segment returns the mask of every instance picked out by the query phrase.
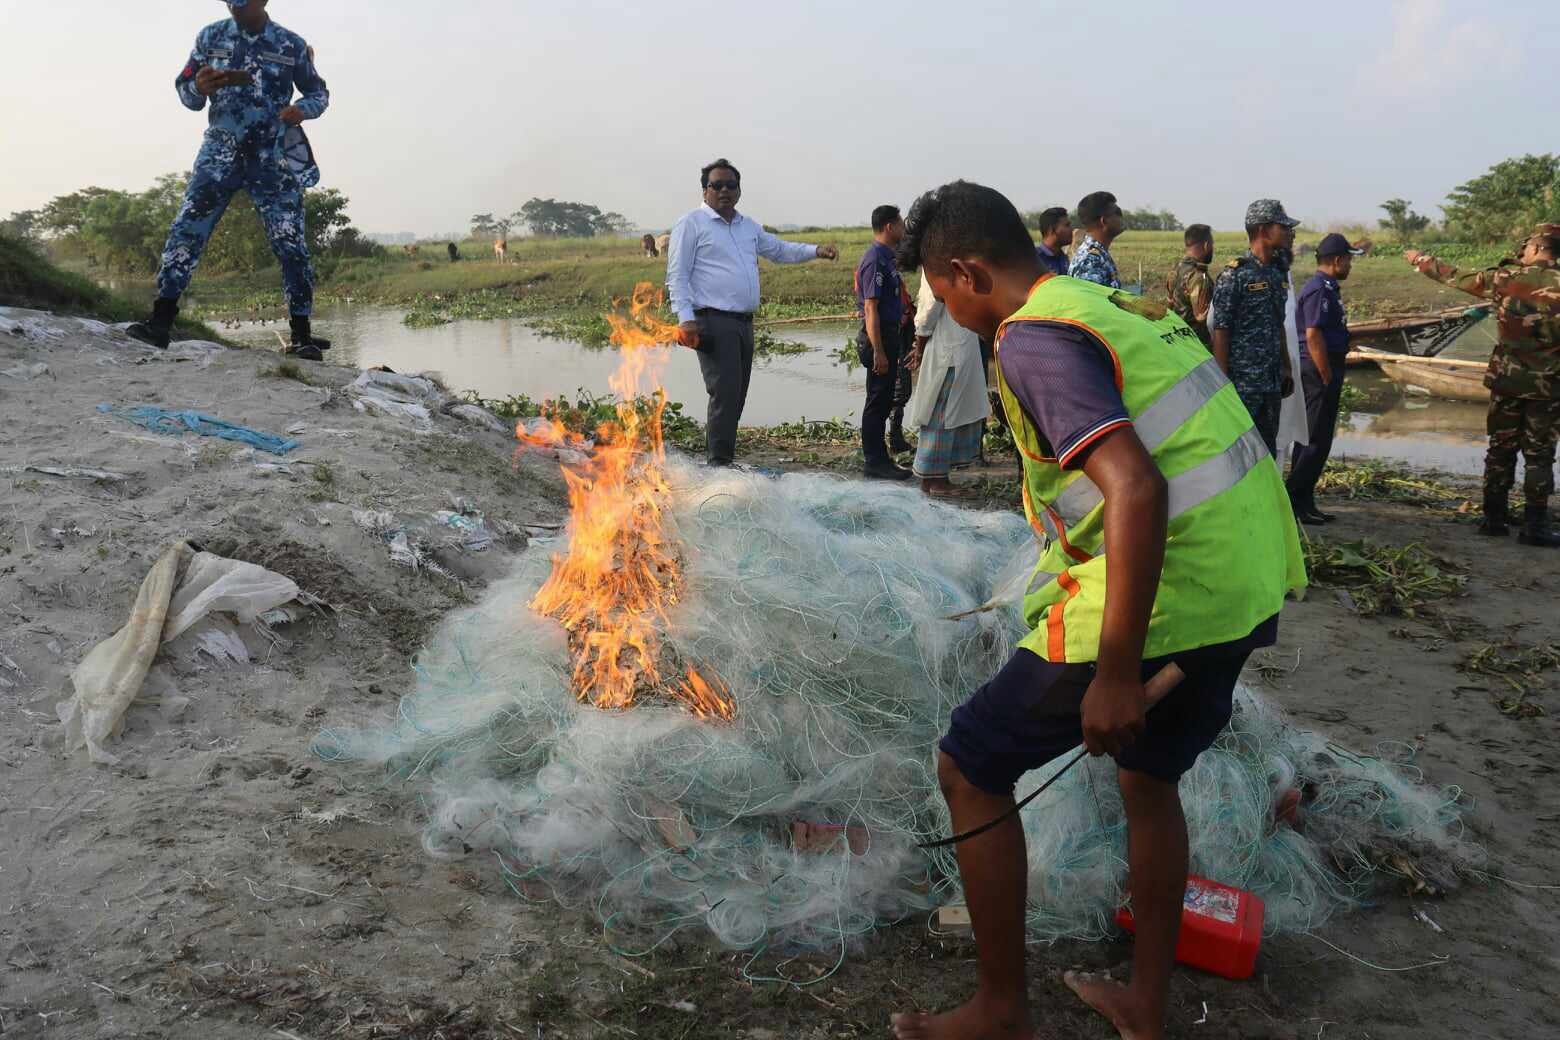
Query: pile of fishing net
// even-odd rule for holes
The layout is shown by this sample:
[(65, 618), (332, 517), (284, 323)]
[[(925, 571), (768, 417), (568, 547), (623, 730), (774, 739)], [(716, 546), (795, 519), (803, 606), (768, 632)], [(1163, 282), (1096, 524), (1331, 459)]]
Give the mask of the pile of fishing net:
[[(679, 548), (683, 582), (661, 633), (666, 652), (724, 680), (736, 709), (732, 721), (702, 721), (669, 699), (646, 698), (629, 711), (606, 712), (576, 701), (566, 633), (527, 605), (548, 575), (556, 547), (534, 544), (510, 579), (491, 587), (480, 604), (450, 618), (416, 663), (417, 684), (391, 725), (321, 734), (315, 748), (323, 757), (382, 763), (398, 777), (432, 789), (424, 843), (433, 856), (485, 856), (518, 895), (590, 909), (621, 952), (646, 952), (683, 929), (706, 929), (730, 948), (839, 948), (877, 928), (958, 899), (954, 850), (916, 847), (950, 832), (935, 773), (935, 745), (952, 710), (1005, 662), (1023, 631), (1010, 591), (1015, 560), (1034, 559), (1033, 536), (1020, 516), (948, 508), (908, 489), (814, 475), (718, 475), (672, 461), (665, 533)], [(1307, 930), (1370, 894), (1384, 872), (1411, 874), (1434, 887), (1449, 887), (1478, 851), (1461, 838), (1459, 792), (1427, 787), (1407, 763), (1352, 753), (1295, 726), (1256, 694), (1242, 689), (1232, 725), (1183, 783), (1195, 873), (1253, 891), (1266, 900), (1269, 931)], [(1125, 825), (1111, 765), (1103, 760), (1075, 769), (1023, 814), (1029, 845), (1031, 935), (1038, 939), (1105, 937), (1125, 884)], [(1303, 832), (1274, 824), (1274, 798), (1292, 785), (1306, 791)], [(797, 823), (847, 828), (826, 851), (796, 849)], [(1025, 779), (1020, 794), (1046, 778), (1043, 771)], [(1005, 606), (970, 613), (997, 598)]]

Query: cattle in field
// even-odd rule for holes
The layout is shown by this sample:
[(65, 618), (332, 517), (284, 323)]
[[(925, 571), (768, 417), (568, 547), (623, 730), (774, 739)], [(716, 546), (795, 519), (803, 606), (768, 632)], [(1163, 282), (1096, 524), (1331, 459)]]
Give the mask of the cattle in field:
[(507, 239), (500, 238), (494, 241), (493, 247), (495, 258), (499, 263), (507, 263)]
[(414, 259), (420, 257), (420, 246), (416, 244), (406, 244), (402, 246), (403, 252), (406, 257)]
[(660, 252), (655, 237), (649, 233), (642, 236), (642, 247), (646, 258), (659, 258)]
[(669, 253), (670, 233), (658, 236), (655, 240), (657, 252), (662, 258), (667, 257)]

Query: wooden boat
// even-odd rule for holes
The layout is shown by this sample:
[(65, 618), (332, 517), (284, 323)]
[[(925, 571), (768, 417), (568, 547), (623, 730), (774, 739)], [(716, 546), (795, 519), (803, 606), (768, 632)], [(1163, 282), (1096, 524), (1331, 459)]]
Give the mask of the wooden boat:
[[(1367, 345), (1379, 352), (1384, 352), (1433, 357), (1484, 318), (1487, 312), (1479, 307), (1457, 307), (1437, 312), (1398, 316), (1348, 323), (1353, 344)], [(1347, 363), (1351, 366), (1373, 364), (1364, 351), (1350, 353)]]
[(1379, 364), (1385, 374), (1401, 387), (1419, 387), (1433, 396), (1452, 400), (1486, 403), (1490, 400), (1490, 392), (1484, 385), (1483, 380), (1488, 367), (1486, 362), (1411, 356), (1361, 348), (1357, 352), (1366, 359)]

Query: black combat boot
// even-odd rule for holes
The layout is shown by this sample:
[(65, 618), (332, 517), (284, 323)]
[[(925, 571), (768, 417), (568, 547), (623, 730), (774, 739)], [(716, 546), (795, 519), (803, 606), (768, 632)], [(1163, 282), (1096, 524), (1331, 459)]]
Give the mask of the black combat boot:
[(330, 349), (330, 341), (313, 336), (311, 329), (311, 322), (309, 316), (292, 316), (290, 320), (291, 332), (291, 343), (285, 354), (307, 360), (318, 361), (323, 360), (323, 351)]
[(1478, 530), (1480, 534), (1495, 537), (1505, 537), (1508, 533), (1508, 503), (1506, 494), (1494, 494), (1487, 491), (1484, 496), (1484, 519)]
[(1547, 503), (1526, 504), (1524, 514), (1524, 524), (1518, 541), (1523, 545), (1555, 548), (1560, 547), (1560, 534), (1556, 534), (1549, 526), (1549, 512)]
[(903, 427), (903, 408), (895, 408), (891, 413), (889, 429), (888, 444), (889, 449), (892, 454), (899, 454), (909, 452), (915, 449), (904, 436)]
[(160, 349), (167, 349), (170, 343), (171, 331), (179, 310), (177, 299), (158, 298), (154, 303), (151, 315), (147, 321), (132, 324), (124, 331), (131, 337)]

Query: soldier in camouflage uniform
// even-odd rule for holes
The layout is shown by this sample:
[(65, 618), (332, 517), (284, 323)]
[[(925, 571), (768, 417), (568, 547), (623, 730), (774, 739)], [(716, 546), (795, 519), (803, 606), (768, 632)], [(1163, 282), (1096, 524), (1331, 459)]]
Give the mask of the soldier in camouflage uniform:
[(1287, 270), (1292, 256), (1295, 222), (1276, 199), (1261, 199), (1249, 205), (1245, 220), (1250, 246), (1246, 252), (1226, 265), (1215, 283), (1211, 311), (1212, 352), (1236, 388), (1264, 442), (1276, 459), (1281, 403), (1294, 386), (1284, 327), (1288, 288)]
[[(313, 337), (310, 327), (314, 277), (305, 240), (303, 192), (318, 182), (319, 173), (300, 123), (320, 116), (329, 105), (328, 87), (315, 68), (312, 50), (302, 38), (271, 21), (266, 11), (268, 0), (241, 0), (227, 3), (232, 16), (207, 27), (198, 34), (193, 52), (174, 85), (182, 104), (196, 112), (210, 104), (207, 130), (181, 208), (166, 243), (158, 279), (159, 294), (150, 319), (127, 330), (136, 338), (166, 348), (180, 299), (214, 230), (235, 192), (246, 189), (264, 225), (282, 270), (292, 323), (291, 355), (319, 361), (329, 342)], [(293, 102), (295, 86), (302, 96)]]
[(1167, 276), (1167, 296), (1170, 309), (1180, 316), (1197, 334), (1205, 346), (1211, 349), (1212, 341), (1208, 323), (1214, 284), (1209, 268), (1214, 252), (1213, 235), (1209, 225), (1195, 224), (1187, 228), (1184, 235), (1186, 253)]
[(1437, 281), (1498, 304), (1499, 339), (1483, 382), (1491, 391), (1488, 427), (1489, 440), (1484, 480), (1484, 522), (1480, 533), (1502, 537), (1508, 532), (1508, 495), (1514, 483), (1519, 449), (1526, 464), (1524, 525), (1520, 540), (1525, 545), (1560, 547), (1560, 537), (1548, 527), (1549, 499), (1553, 492), (1557, 437), (1560, 433), (1560, 269), (1555, 264), (1560, 251), (1560, 225), (1542, 225), (1524, 245), (1520, 259), (1483, 271), (1466, 273), (1429, 255), (1410, 250), (1404, 256), (1421, 272)]

